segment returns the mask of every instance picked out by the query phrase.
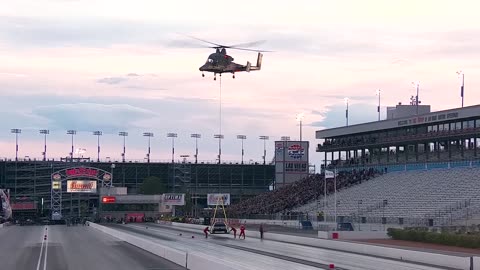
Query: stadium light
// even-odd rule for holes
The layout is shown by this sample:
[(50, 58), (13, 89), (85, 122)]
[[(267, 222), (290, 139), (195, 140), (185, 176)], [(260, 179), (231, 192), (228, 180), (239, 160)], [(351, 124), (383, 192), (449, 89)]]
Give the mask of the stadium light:
[(461, 106), (463, 109), (464, 105), (464, 79), (465, 77), (463, 71), (456, 71), (457, 75), (462, 76), (461, 93), (461, 100), (462, 98)]
[(296, 119), (299, 123), (299, 125), (300, 131), (299, 129), (300, 135), (300, 141), (302, 141), (302, 124), (304, 117), (304, 113), (299, 113), (298, 115), (297, 113)]
[(191, 138), (195, 138), (195, 156), (194, 154), (195, 160), (195, 164), (197, 164), (198, 160), (198, 139), (201, 138), (201, 134), (193, 133), (195, 134), (191, 134)]
[(20, 134), (21, 133), (21, 129), (11, 129), (11, 133), (15, 134), (16, 150), (15, 160), (18, 161), (18, 148), (19, 150), (18, 143), (18, 134)]
[(123, 138), (123, 149), (122, 158), (122, 162), (125, 162), (126, 146), (126, 137), (128, 136), (128, 132), (122, 131), (120, 133), (119, 131), (119, 136), (122, 136)]
[(70, 151), (71, 162), (73, 162), (74, 146), (74, 135), (75, 135), (77, 131), (75, 130), (67, 130), (67, 135), (71, 135), (71, 153)]
[(45, 129), (41, 129), (43, 130), (39, 130), (39, 133), (44, 135), (44, 150), (42, 154), (43, 156), (43, 161), (46, 161), (47, 144), (47, 135), (49, 134), (49, 130)]
[(174, 140), (177, 136), (177, 133), (167, 133), (167, 137), (172, 138), (172, 163), (174, 163), (175, 148), (174, 147)]
[(221, 140), (224, 139), (224, 135), (220, 134), (215, 134), (214, 137), (215, 138), (219, 140), (219, 145), (218, 160), (218, 164), (221, 164)]
[(269, 136), (267, 136), (261, 135), (263, 136), (259, 136), (259, 140), (260, 139), (264, 141), (264, 147), (263, 162), (264, 166), (266, 163), (266, 140), (269, 140)]
[(416, 112), (417, 116), (419, 113), (419, 102), (420, 104), (419, 97), (419, 86), (420, 82), (412, 82), (412, 84), (416, 89), (416, 95), (415, 100)]
[(143, 136), (148, 137), (148, 146), (147, 159), (147, 163), (151, 162), (150, 161), (150, 156), (151, 152), (150, 141), (151, 137), (152, 137), (155, 135), (151, 132), (145, 132), (144, 131)]
[(346, 106), (346, 126), (350, 125), (349, 124), (349, 99), (347, 96), (345, 99), (344, 97), (344, 101)]
[(281, 139), (283, 141), (290, 141), (290, 136), (282, 136)]
[(99, 156), (100, 154), (100, 139), (99, 139), (102, 134), (103, 134), (102, 131), (93, 131), (93, 135), (97, 136), (97, 162), (100, 162)]
[(381, 91), (379, 88), (376, 92), (376, 94), (378, 97), (378, 104), (377, 108), (378, 116), (378, 121), (382, 120), (381, 119)]
[(247, 138), (246, 135), (237, 135), (237, 139), (240, 139), (241, 141), (241, 164), (244, 164), (244, 140)]

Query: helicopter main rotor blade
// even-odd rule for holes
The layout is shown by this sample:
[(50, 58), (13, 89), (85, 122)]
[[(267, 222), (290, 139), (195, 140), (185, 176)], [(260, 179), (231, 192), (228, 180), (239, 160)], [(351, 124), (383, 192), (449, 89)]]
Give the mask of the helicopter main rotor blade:
[(217, 46), (212, 48), (220, 48), (229, 47), (227, 46), (226, 46), (212, 42), (198, 38), (194, 37), (195, 36), (185, 35), (186, 36), (190, 38), (195, 39), (199, 41), (200, 41), (211, 44)]
[(266, 42), (265, 40), (258, 40), (260, 41), (255, 41), (246, 43), (242, 43), (228, 46), (228, 48), (232, 48), (239, 47), (243, 48), (256, 46), (262, 44)]
[(251, 49), (246, 48), (230, 47), (225, 47), (229, 49), (240, 50), (248, 51), (261, 52), (272, 52), (274, 51), (267, 50)]

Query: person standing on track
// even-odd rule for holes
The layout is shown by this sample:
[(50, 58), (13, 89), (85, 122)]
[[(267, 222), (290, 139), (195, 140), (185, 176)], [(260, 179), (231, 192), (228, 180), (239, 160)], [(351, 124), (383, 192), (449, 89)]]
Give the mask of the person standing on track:
[(245, 239), (245, 226), (243, 224), (240, 226), (240, 231), (239, 238), (240, 240), (243, 234), (243, 239)]
[(263, 240), (264, 231), (263, 224), (260, 224), (259, 233), (260, 231), (260, 239)]
[(232, 230), (234, 234), (234, 239), (236, 239), (236, 235), (237, 231), (235, 227), (233, 225), (231, 228), (231, 232)]
[(209, 227), (206, 227), (203, 231), (205, 234), (205, 238), (208, 238), (208, 235)]

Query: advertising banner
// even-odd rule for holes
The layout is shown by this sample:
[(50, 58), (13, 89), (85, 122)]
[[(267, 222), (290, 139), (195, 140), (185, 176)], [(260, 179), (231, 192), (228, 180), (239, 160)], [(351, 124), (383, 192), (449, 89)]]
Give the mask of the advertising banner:
[(177, 205), (181, 206), (185, 205), (185, 194), (173, 193), (168, 193), (163, 195), (163, 203), (166, 205)]
[(222, 204), (222, 199), (224, 205), (230, 205), (230, 194), (228, 193), (216, 193), (214, 194), (207, 194), (207, 204), (209, 205), (213, 205)]
[(70, 193), (96, 193), (97, 191), (97, 183), (96, 181), (84, 180), (68, 180), (67, 183), (67, 192)]

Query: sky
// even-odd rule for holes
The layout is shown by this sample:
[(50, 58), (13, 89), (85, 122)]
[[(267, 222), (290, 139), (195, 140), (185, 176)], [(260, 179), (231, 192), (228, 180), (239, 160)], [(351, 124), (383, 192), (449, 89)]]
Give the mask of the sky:
[[(153, 132), (151, 160), (171, 160), (172, 140), (166, 136), (170, 131), (179, 134), (175, 141), (176, 159), (181, 155), (194, 155), (195, 143), (190, 134), (199, 132), (199, 160), (214, 161), (218, 152), (218, 143), (212, 136), (221, 132), (226, 137), (222, 142), (222, 159), (226, 161), (240, 161), (241, 145), (236, 135), (245, 135), (245, 161), (262, 161), (263, 143), (258, 136), (267, 135), (267, 162), (273, 159), (274, 141), (288, 135), (292, 140), (299, 139), (299, 126), (295, 115), (303, 113), (302, 138), (310, 141), (310, 161), (318, 167), (322, 158), (315, 150), (315, 130), (345, 125), (344, 98), (349, 97), (350, 124), (377, 120), (377, 89), (381, 90), (382, 119), (386, 108), (401, 102), (406, 105), (415, 91), (412, 82), (419, 83), (421, 104), (430, 104), (434, 110), (459, 107), (461, 103), (459, 69), (465, 74), (465, 105), (475, 105), (480, 99), (478, 88), (480, 84), (480, 20), (477, 13), (480, 7), (478, 1), (419, 0), (257, 1), (226, 2), (222, 1), (166, 1), (144, 0), (131, 1), (105, 0), (18, 0), (2, 2), (0, 17), (0, 157), (11, 158), (15, 156), (15, 138), (10, 129), (22, 129), (19, 139), (19, 157), (41, 158), (43, 138), (37, 130), (49, 129), (47, 155), (51, 158), (66, 157), (70, 151), (71, 138), (65, 132), (70, 129), (78, 130), (74, 140), (75, 148), (86, 148), (85, 156), (96, 158), (97, 140), (92, 131), (101, 129), (101, 158), (121, 159), (123, 140), (117, 132), (127, 131), (126, 159), (144, 160), (147, 149), (147, 138), (142, 136), (143, 132)], [(237, 73), (235, 79), (226, 73), (221, 80), (214, 81), (211, 73), (202, 78), (199, 69), (212, 51), (187, 35), (226, 45), (265, 40), (257, 49), (272, 50), (264, 55), (261, 72)], [(256, 52), (227, 50), (237, 63), (256, 62)]]

